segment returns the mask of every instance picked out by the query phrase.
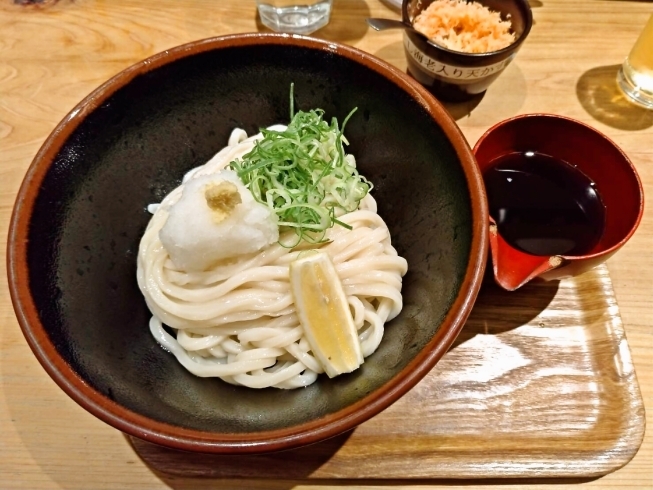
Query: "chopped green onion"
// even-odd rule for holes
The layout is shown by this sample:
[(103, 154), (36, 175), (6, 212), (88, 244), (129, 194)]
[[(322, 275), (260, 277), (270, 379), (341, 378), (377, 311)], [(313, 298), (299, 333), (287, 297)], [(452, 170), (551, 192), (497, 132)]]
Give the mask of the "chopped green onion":
[(347, 122), (356, 110), (352, 110), (343, 122), (341, 130), (335, 117), (329, 125), (323, 118), (325, 112), (321, 109), (294, 113), (293, 88), (291, 84), (290, 108), (291, 120), (285, 131), (262, 129), (263, 138), (255, 143), (255, 147), (241, 159), (230, 162), (230, 168), (236, 172), (258, 202), (265, 204), (277, 213), (281, 229), (293, 229), (297, 236), (296, 242), (285, 246), (294, 246), (303, 240), (313, 243), (323, 243), (326, 231), (336, 224), (349, 228), (347, 224), (337, 219), (341, 215), (358, 209), (359, 203), (372, 188), (372, 184), (357, 172), (354, 155), (345, 155), (344, 145), (348, 143), (343, 133)]

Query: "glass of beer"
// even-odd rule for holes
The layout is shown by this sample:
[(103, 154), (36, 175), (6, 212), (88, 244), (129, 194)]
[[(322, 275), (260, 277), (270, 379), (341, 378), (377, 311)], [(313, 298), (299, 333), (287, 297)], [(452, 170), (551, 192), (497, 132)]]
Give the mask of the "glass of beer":
[(653, 109), (653, 16), (652, 14), (647, 23), (628, 56), (619, 71), (617, 78), (618, 85), (628, 98), (639, 105), (648, 108)]

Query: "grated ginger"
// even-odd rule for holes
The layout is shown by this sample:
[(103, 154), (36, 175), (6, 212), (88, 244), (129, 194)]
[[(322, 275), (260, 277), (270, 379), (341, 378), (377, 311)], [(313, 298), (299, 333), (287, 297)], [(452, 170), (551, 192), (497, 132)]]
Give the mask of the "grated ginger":
[(223, 181), (219, 183), (209, 183), (205, 189), (205, 198), (208, 206), (213, 213), (213, 219), (215, 223), (219, 223), (229, 216), (236, 206), (243, 202), (237, 187), (234, 183), (227, 181)]
[(415, 18), (413, 24), (414, 28), (438, 44), (454, 51), (473, 53), (482, 53), (499, 50), (509, 45), (515, 41), (515, 34), (510, 32), (511, 24), (509, 20), (501, 20), (500, 14), (491, 10), (477, 2), (468, 3), (464, 0), (435, 0)]

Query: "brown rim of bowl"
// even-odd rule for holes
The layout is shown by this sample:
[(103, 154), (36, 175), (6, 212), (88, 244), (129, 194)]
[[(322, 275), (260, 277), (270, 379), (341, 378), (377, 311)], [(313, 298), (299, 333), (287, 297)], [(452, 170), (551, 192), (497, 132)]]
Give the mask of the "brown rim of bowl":
[[(210, 453), (257, 453), (294, 448), (323, 440), (351, 429), (383, 410), (404, 394), (426, 375), (452, 344), (465, 323), (479, 291), (485, 267), (488, 245), (487, 223), (489, 215), (482, 179), (470, 147), (455, 122), (438, 102), (424, 89), (396, 68), (369, 54), (354, 48), (331, 42), (296, 35), (251, 33), (225, 36), (196, 41), (162, 52), (131, 66), (107, 81), (77, 104), (47, 138), (30, 165), (17, 196), (10, 224), (8, 237), (7, 266), (10, 294), (18, 321), (29, 345), (44, 368), (57, 384), (74, 400), (92, 414), (121, 431), (149, 442), (181, 450)], [(40, 321), (28, 284), (27, 243), (29, 223), (40, 184), (61, 147), (86, 116), (98, 107), (117, 90), (137, 76), (160, 67), (171, 61), (215, 49), (253, 45), (295, 45), (334, 53), (359, 63), (389, 79), (409, 94), (436, 119), (451, 142), (460, 160), (470, 188), (473, 228), (470, 259), (459, 294), (435, 336), (407, 366), (384, 386), (347, 408), (308, 423), (282, 429), (241, 434), (212, 433), (182, 428), (153, 420), (125, 408), (89, 386), (58, 353)]]

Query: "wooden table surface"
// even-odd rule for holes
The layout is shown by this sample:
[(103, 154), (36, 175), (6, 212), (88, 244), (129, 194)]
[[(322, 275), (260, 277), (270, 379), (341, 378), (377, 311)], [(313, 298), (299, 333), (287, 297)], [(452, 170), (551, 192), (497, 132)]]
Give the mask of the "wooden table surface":
[[(82, 98), (107, 79), (133, 63), (158, 52), (192, 40), (231, 33), (265, 30), (257, 21), (254, 0), (160, 0), (153, 2), (130, 0), (0, 0), (0, 213), (3, 253), (6, 246), (6, 231), (17, 190), (33, 156), (59, 120)], [(513, 115), (545, 111), (580, 119), (608, 135), (629, 155), (641, 175), (646, 196), (653, 196), (653, 113), (630, 105), (617, 90), (613, 77), (653, 10), (652, 2), (613, 0), (531, 0), (535, 24), (519, 55), (476, 106), (456, 107), (451, 110), (472, 146), (489, 126)], [(59, 389), (35, 360), (17, 325), (5, 281), (0, 296), (0, 488), (61, 489), (189, 489), (232, 488), (282, 490), (290, 489), (365, 488), (460, 488), (458, 481), (372, 481), (368, 482), (218, 481), (174, 478), (154, 473), (140, 460), (123, 435), (84, 411)], [(650, 424), (653, 418), (653, 212), (649, 206), (634, 238), (608, 264)], [(378, 0), (335, 0), (331, 23), (314, 36), (353, 45), (406, 70), (400, 31), (374, 32), (365, 25), (365, 17), (400, 17), (395, 8)], [(473, 488), (556, 488), (653, 489), (653, 433), (649, 430), (637, 455), (624, 467), (599, 479), (557, 481), (463, 481)]]

